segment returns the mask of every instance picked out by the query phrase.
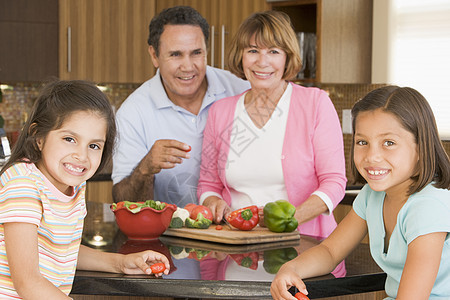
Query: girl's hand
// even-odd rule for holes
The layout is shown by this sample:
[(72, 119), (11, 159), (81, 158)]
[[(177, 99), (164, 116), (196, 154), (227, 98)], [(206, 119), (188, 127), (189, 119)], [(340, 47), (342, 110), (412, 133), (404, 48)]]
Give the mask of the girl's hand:
[(142, 252), (134, 253), (123, 256), (121, 267), (122, 272), (126, 274), (153, 274), (150, 266), (156, 263), (164, 263), (165, 267), (165, 271), (153, 275), (160, 276), (164, 274), (168, 275), (170, 267), (169, 261), (166, 256), (160, 253), (151, 250), (147, 250)]
[(300, 292), (306, 295), (308, 294), (306, 287), (304, 283), (299, 276), (295, 271), (294, 265), (287, 263), (281, 267), (273, 281), (270, 289), (273, 299), (277, 300), (281, 300), (285, 299), (290, 300), (296, 300), (296, 298), (288, 291), (292, 286), (296, 286)]

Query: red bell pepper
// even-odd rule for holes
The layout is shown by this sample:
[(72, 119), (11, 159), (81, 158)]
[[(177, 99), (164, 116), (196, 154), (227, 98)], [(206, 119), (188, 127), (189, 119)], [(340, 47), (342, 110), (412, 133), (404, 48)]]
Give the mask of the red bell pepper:
[(238, 265), (255, 270), (257, 269), (258, 265), (259, 257), (259, 253), (257, 252), (249, 252), (251, 253), (237, 254), (229, 254), (229, 255)]
[(232, 212), (227, 216), (227, 220), (232, 226), (241, 230), (248, 231), (254, 228), (259, 222), (258, 206), (254, 205), (252, 206), (246, 207)]

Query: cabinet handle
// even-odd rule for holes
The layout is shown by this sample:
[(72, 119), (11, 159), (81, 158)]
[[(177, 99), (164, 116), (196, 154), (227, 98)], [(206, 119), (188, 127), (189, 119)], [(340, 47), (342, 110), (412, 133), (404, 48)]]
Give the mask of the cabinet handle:
[(225, 25), (222, 25), (221, 36), (221, 69), (224, 69), (224, 65), (225, 51)]
[(211, 60), (210, 64), (213, 68), (214, 66), (214, 50), (215, 38), (214, 34), (215, 28), (214, 26), (211, 26), (211, 35), (210, 33), (211, 39), (211, 50), (210, 54), (211, 56)]
[(70, 74), (71, 70), (71, 29), (70, 25), (67, 29), (67, 70)]

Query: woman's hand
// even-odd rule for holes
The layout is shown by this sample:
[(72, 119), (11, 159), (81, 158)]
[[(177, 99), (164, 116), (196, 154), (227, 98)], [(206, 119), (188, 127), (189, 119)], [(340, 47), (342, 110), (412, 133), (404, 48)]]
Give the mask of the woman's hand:
[(164, 263), (165, 269), (163, 272), (154, 274), (156, 276), (160, 276), (164, 274), (168, 275), (170, 267), (169, 261), (166, 256), (160, 253), (153, 251), (149, 250), (146, 251), (124, 255), (121, 262), (121, 271), (126, 274), (153, 274), (150, 266), (156, 263)]
[(259, 226), (264, 227), (266, 227), (264, 221), (264, 206), (260, 206), (259, 208), (258, 206), (259, 222)]
[(283, 265), (279, 270), (271, 285), (270, 289), (273, 299), (278, 300), (286, 299), (289, 300), (296, 300), (296, 298), (288, 291), (292, 286), (296, 286), (300, 292), (306, 295), (308, 294), (305, 284), (295, 270), (296, 268), (295, 264), (288, 262)]
[(207, 197), (203, 202), (203, 205), (208, 207), (211, 211), (213, 215), (213, 219), (214, 223), (219, 224), (225, 216), (231, 212), (231, 209), (224, 200), (216, 196), (209, 196), (211, 197)]

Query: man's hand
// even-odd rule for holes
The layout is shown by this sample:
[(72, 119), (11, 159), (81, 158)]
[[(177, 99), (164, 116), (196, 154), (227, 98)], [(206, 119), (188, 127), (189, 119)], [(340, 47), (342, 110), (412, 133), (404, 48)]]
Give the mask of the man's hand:
[(112, 190), (114, 202), (127, 201), (143, 201), (154, 198), (154, 189), (153, 185), (154, 181), (154, 174), (158, 173), (163, 169), (169, 169), (174, 167), (178, 164), (182, 163), (182, 159), (187, 159), (191, 156), (188, 152), (192, 149), (189, 145), (175, 140), (157, 140), (150, 150), (130, 175), (114, 185)]
[(177, 164), (181, 164), (183, 160), (190, 158), (189, 152), (192, 148), (186, 144), (176, 140), (157, 140), (143, 160), (139, 165), (140, 172), (144, 175), (149, 175), (159, 173), (163, 169), (169, 169), (174, 168)]

